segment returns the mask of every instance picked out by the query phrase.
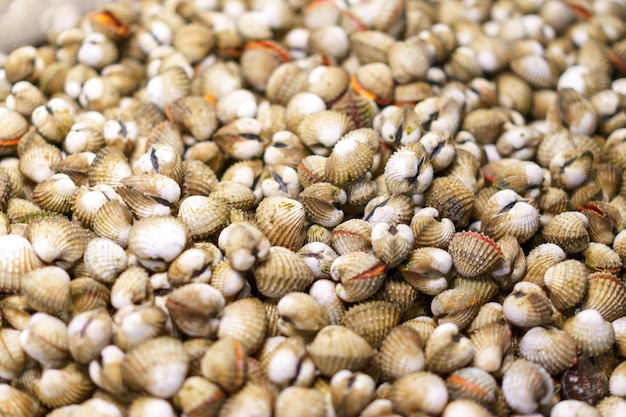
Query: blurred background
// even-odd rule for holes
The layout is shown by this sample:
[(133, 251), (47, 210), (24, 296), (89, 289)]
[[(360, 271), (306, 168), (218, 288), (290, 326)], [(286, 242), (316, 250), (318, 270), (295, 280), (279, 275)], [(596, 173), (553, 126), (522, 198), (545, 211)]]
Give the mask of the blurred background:
[(43, 39), (47, 31), (51, 29), (56, 31), (75, 25), (83, 13), (94, 9), (98, 6), (107, 2), (107, 0), (0, 0), (0, 52), (7, 53), (19, 46), (35, 44)]

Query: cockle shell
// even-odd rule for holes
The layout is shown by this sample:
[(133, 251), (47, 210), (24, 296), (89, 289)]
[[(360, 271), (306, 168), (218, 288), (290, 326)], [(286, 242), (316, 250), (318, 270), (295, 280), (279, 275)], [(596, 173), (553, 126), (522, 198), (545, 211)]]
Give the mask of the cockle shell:
[(313, 273), (301, 257), (294, 252), (284, 247), (275, 246), (270, 248), (268, 258), (264, 261), (258, 264), (253, 270), (258, 290), (265, 296), (276, 298), (281, 297), (290, 292), (295, 291), (302, 291), (312, 283), (314, 279)]
[(508, 405), (515, 411), (523, 413), (531, 413), (536, 410), (539, 406), (547, 404), (551, 399), (554, 391), (554, 387), (549, 374), (544, 368), (532, 362), (522, 359), (516, 359), (505, 372), (503, 377), (502, 388), (504, 396)]
[(471, 333), (470, 340), (474, 348), (474, 356), (472, 360), (471, 365), (488, 372), (496, 372), (500, 370), (505, 361), (505, 357), (511, 344), (511, 331), (508, 325), (495, 321), (489, 324), (483, 323), (478, 327), (476, 318), (470, 328)]
[(344, 212), (335, 206), (345, 204), (347, 197), (345, 191), (338, 187), (329, 183), (321, 182), (312, 184), (304, 189), (299, 196), (299, 201), (303, 204), (308, 217), (316, 223), (326, 227), (334, 227), (343, 220)]
[(88, 243), (84, 253), (84, 260), (86, 269), (92, 278), (103, 283), (111, 284), (128, 265), (128, 258), (123, 248), (111, 240), (104, 238), (94, 238)]
[(360, 251), (355, 251), (340, 256), (334, 260), (330, 271), (333, 279), (340, 282), (337, 287), (337, 293), (342, 300), (349, 302), (354, 302), (361, 301), (373, 295), (383, 283), (386, 275), (386, 265), (381, 262), (377, 257), (369, 253)]
[(595, 366), (587, 356), (580, 355), (575, 364), (564, 372), (561, 382), (561, 388), (564, 398), (579, 401), (593, 405), (609, 394), (609, 382), (607, 376), (600, 367)]
[(455, 232), (455, 227), (451, 220), (447, 218), (442, 218), (438, 221), (439, 214), (437, 210), (431, 207), (426, 207), (416, 212), (412, 219), (410, 224), (414, 237), (414, 245), (418, 247), (434, 247), (446, 249)]
[(592, 309), (598, 311), (603, 318), (607, 321), (613, 321), (624, 316), (625, 312), (626, 289), (621, 280), (614, 275), (608, 273), (596, 272), (587, 276), (587, 291), (584, 297), (581, 307), (582, 310)]
[[(189, 239), (189, 230), (186, 224), (182, 221), (173, 217), (149, 217), (138, 220), (131, 227), (128, 239), (129, 250), (138, 257), (139, 262), (149, 269), (156, 271), (162, 271), (167, 269), (168, 264), (172, 261), (184, 250), (188, 243)], [(159, 242), (152, 239), (153, 233), (164, 234), (170, 237), (165, 241)]]
[(359, 415), (367, 405), (371, 403), (375, 395), (375, 382), (369, 375), (359, 372), (355, 373), (347, 371), (341, 371), (334, 375), (330, 382), (331, 399), (333, 407), (339, 416), (348, 417)]
[(168, 337), (161, 337), (146, 341), (128, 352), (122, 363), (122, 371), (124, 380), (131, 389), (144, 390), (157, 397), (166, 398), (173, 396), (183, 383), (187, 372), (189, 359), (181, 341)]
[(553, 327), (541, 327), (537, 326), (528, 330), (522, 338), (519, 344), (520, 354), (523, 358), (536, 363), (540, 365), (544, 368), (551, 374), (558, 374), (573, 365), (576, 361), (576, 346), (573, 341), (566, 332), (557, 329)]
[(560, 246), (566, 253), (574, 253), (579, 252), (585, 249), (589, 242), (589, 236), (587, 231), (588, 219), (581, 213), (567, 211), (557, 215), (544, 227), (542, 233), (545, 240), (549, 243), (554, 243)]
[(483, 406), (489, 408), (496, 402), (497, 396), (496, 397), (497, 384), (495, 378), (485, 371), (479, 368), (467, 367), (458, 370), (450, 374), (446, 379), (446, 385), (450, 394), (450, 399), (468, 399), (474, 401)]
[(305, 216), (305, 209), (301, 202), (285, 197), (275, 196), (264, 198), (257, 207), (256, 212), (256, 219), (260, 229), (274, 246), (283, 246), (292, 250), (296, 250), (300, 248), (306, 239)]
[(468, 364), (471, 360), (474, 353), (474, 349), (470, 339), (460, 334), (457, 326), (453, 323), (444, 323), (438, 325), (426, 342), (424, 351), (426, 356), (426, 368), (432, 372), (441, 373), (448, 373), (461, 368)]
[(309, 353), (318, 368), (323, 375), (330, 376), (342, 369), (349, 369), (353, 371), (359, 370), (365, 367), (373, 357), (375, 352), (371, 347), (366, 340), (354, 332), (343, 326), (332, 325), (326, 327), (319, 332), (309, 347)]
[(611, 324), (603, 319), (601, 315), (595, 310), (584, 310), (569, 318), (563, 325), (563, 329), (572, 339), (576, 345), (578, 352), (590, 356), (595, 356), (610, 350), (615, 340), (615, 333)]
[(394, 410), (405, 415), (422, 412), (429, 414), (439, 414), (444, 408), (448, 401), (449, 396), (443, 379), (434, 373), (421, 371), (409, 373), (395, 381), (391, 388), (390, 397)]
[(441, 217), (449, 218), (457, 227), (462, 227), (468, 224), (475, 197), (471, 190), (458, 179), (451, 176), (435, 178), (425, 194), (425, 204), (436, 209)]
[(231, 337), (240, 341), (243, 347), (248, 354), (254, 353), (261, 345), (265, 338), (268, 324), (266, 314), (263, 305), (258, 299), (250, 298), (245, 298), (230, 303), (224, 307), (221, 314), (218, 334), (218, 338)]
[(458, 232), (452, 239), (449, 244), (448, 250), (455, 268), (459, 274), (467, 277), (471, 277), (490, 272), (498, 268), (503, 260), (503, 253), (499, 246), (492, 240), (488, 237), (480, 233), (474, 232)]
[(173, 324), (184, 333), (193, 337), (208, 337), (216, 333), (218, 324), (217, 316), (223, 308), (225, 303), (224, 298), (219, 291), (207, 284), (197, 283), (190, 283), (178, 288), (168, 295), (165, 305), (166, 306)]
[[(29, 239), (35, 252), (41, 260), (49, 264), (54, 264), (63, 268), (68, 269), (78, 261), (83, 255), (86, 249), (87, 243), (87, 232), (78, 222), (71, 222), (64, 217), (52, 216), (34, 219), (30, 222), (25, 231), (25, 237)], [(63, 235), (52, 236), (52, 230)]]
[(435, 295), (446, 289), (448, 284), (447, 279), (448, 274), (452, 266), (452, 259), (449, 253), (439, 248), (425, 247), (414, 250), (408, 254), (406, 262), (400, 265), (399, 270), (406, 281), (414, 287), (423, 292), (429, 295)]
[(419, 144), (410, 147), (406, 146), (395, 151), (385, 166), (384, 181), (390, 193), (395, 194), (406, 193), (411, 194), (424, 192), (430, 186), (433, 181), (433, 175), (434, 171), (429, 158), (423, 146)]
[(0, 288), (4, 291), (12, 292), (20, 290), (20, 279), (22, 275), (42, 266), (42, 262), (37, 256), (31, 244), (27, 239), (14, 235), (6, 235), (0, 237), (0, 272)]
[(547, 269), (544, 274), (544, 281), (547, 288), (550, 292), (550, 298), (555, 307), (562, 310), (566, 310), (577, 305), (583, 299), (587, 285), (587, 270), (584, 264), (579, 261), (571, 259), (560, 262)]
[(401, 326), (393, 329), (387, 334), (380, 347), (376, 359), (384, 375), (393, 380), (401, 377), (412, 372), (422, 371), (425, 367), (425, 358), (421, 338), (418, 332), (408, 326)]
[(363, 302), (348, 309), (344, 315), (342, 321), (342, 325), (355, 332), (368, 341), (373, 348), (378, 348), (389, 331), (396, 326), (400, 318), (401, 311), (395, 306), (389, 303), (382, 301), (373, 301), (371, 302)]
[(355, 128), (354, 123), (351, 118), (343, 113), (333, 110), (326, 110), (305, 116), (299, 124), (297, 128), (297, 134), (305, 145), (316, 155), (326, 156), (330, 155), (332, 148), (344, 134)]
[(2, 405), (2, 412), (8, 415), (13, 416), (36, 417), (42, 415), (43, 411), (42, 404), (30, 395), (7, 384), (0, 384), (0, 402)]
[(453, 323), (461, 330), (468, 326), (474, 318), (480, 308), (479, 299), (473, 292), (457, 288), (442, 291), (434, 297), (430, 307), (433, 314), (439, 325), (443, 323)]
[(59, 369), (49, 368), (44, 370), (39, 378), (34, 381), (34, 391), (38, 399), (45, 405), (50, 408), (57, 408), (68, 405), (80, 403), (88, 398), (93, 390), (94, 386), (87, 373), (83, 368), (74, 363), (70, 363), (64, 367)]
[(58, 315), (62, 317), (68, 312), (71, 300), (70, 295), (70, 275), (64, 270), (55, 266), (50, 266), (37, 269), (24, 274), (21, 278), (21, 292), (30, 306), (38, 311), (44, 312), (53, 315)]
[(507, 296), (503, 303), (503, 311), (507, 321), (516, 326), (523, 328), (531, 328), (537, 326), (549, 324), (552, 320), (552, 307), (549, 299), (540, 287), (534, 284), (527, 282), (518, 282), (509, 296)]
[(112, 321), (110, 316), (103, 308), (93, 310), (84, 312), (76, 315), (68, 325), (68, 344), (71, 355), (78, 363), (86, 364), (97, 358), (104, 347), (109, 344), (112, 336)]
[(20, 342), (20, 331), (8, 328), (0, 330), (0, 339), (1, 343), (0, 352), (0, 377), (8, 379), (17, 378), (26, 366), (27, 356), (26, 352), (22, 349)]
[(502, 190), (493, 195), (488, 201), (484, 209), (482, 216), (482, 232), (496, 240), (507, 234), (511, 235), (517, 239), (519, 243), (524, 243), (533, 236), (539, 227), (539, 213), (533, 206), (523, 199), (514, 190)]
[(244, 349), (240, 342), (227, 336), (219, 340), (209, 347), (201, 360), (201, 371), (203, 376), (219, 386), (228, 393), (235, 393), (242, 387), (246, 379), (247, 373), (247, 360)]
[(68, 330), (66, 324), (56, 318), (45, 313), (36, 313), (30, 319), (27, 326), (22, 332), (20, 336), (20, 343), (25, 352), (31, 357), (41, 363), (50, 365), (57, 364), (68, 358), (70, 353), (68, 345)]
[[(199, 376), (193, 376), (186, 379), (177, 393), (174, 398), (174, 402), (187, 416), (210, 415), (215, 415), (225, 400), (226, 394), (215, 384)], [(159, 404), (157, 406), (161, 413), (164, 407), (163, 407)]]

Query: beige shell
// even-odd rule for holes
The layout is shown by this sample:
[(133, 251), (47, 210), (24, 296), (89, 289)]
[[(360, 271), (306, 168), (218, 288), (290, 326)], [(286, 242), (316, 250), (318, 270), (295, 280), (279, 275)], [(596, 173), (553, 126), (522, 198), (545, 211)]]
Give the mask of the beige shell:
[(393, 194), (409, 193), (407, 194), (421, 193), (432, 187), (434, 170), (425, 149), (421, 144), (416, 143), (409, 146), (405, 146), (400, 148), (393, 153), (385, 166), (384, 175), (384, 181), (388, 191)]
[(170, 284), (174, 286), (181, 285), (192, 282), (195, 283), (206, 283), (210, 280), (212, 273), (211, 269), (213, 265), (214, 257), (213, 253), (199, 248), (190, 248), (183, 251), (170, 265), (168, 269), (168, 279)]
[(554, 388), (553, 383), (549, 374), (544, 368), (532, 362), (522, 359), (516, 359), (504, 373), (502, 384), (502, 389), (507, 405), (514, 411), (527, 414), (533, 412), (541, 405), (547, 405), (552, 399)]
[(308, 341), (312, 339), (318, 331), (330, 324), (330, 319), (328, 311), (312, 296), (305, 293), (293, 292), (281, 297), (277, 305), (277, 313), (279, 317), (277, 324), (281, 334), (288, 336), (298, 335)]
[(395, 267), (405, 260), (413, 246), (414, 235), (410, 227), (405, 224), (391, 225), (387, 223), (379, 223), (374, 226), (371, 239), (374, 252), (389, 268)]
[(340, 282), (337, 287), (337, 293), (342, 300), (349, 302), (361, 301), (373, 295), (382, 284), (386, 276), (386, 265), (381, 262), (377, 257), (370, 253), (359, 251), (355, 251), (340, 256), (334, 260), (330, 271), (333, 279)]
[(472, 367), (467, 367), (456, 371), (450, 374), (446, 379), (446, 385), (450, 394), (450, 398), (454, 400), (461, 399), (466, 399), (471, 400), (487, 408), (491, 408), (497, 400), (497, 396), (496, 392), (498, 386), (495, 378), (485, 371), (481, 369)]
[(326, 376), (331, 376), (341, 369), (349, 369), (353, 371), (359, 370), (365, 367), (374, 356), (375, 352), (371, 347), (366, 340), (354, 332), (343, 326), (332, 325), (326, 327), (319, 332), (309, 347), (309, 353), (319, 371)]
[(215, 334), (217, 330), (218, 322), (217, 316), (223, 309), (225, 302), (224, 298), (219, 291), (207, 284), (197, 283), (190, 283), (178, 288), (168, 295), (165, 305), (166, 306), (173, 324), (184, 333), (193, 337), (209, 337)]
[(527, 265), (526, 273), (523, 280), (542, 286), (545, 286), (544, 277), (546, 271), (553, 266), (566, 259), (566, 254), (561, 247), (553, 243), (544, 243), (537, 246), (531, 250), (526, 258)]
[(9, 416), (38, 417), (44, 412), (41, 403), (24, 391), (17, 389), (3, 382), (0, 387), (0, 409), (3, 413)]
[(256, 413), (262, 416), (271, 416), (273, 411), (274, 399), (276, 394), (274, 389), (268, 383), (256, 383), (251, 381), (244, 386), (239, 392), (229, 397), (223, 405), (220, 411), (220, 416), (227, 417), (241, 415), (249, 415)]
[(29, 127), (27, 120), (22, 115), (16, 111), (3, 107), (0, 111), (0, 116), (7, 122), (3, 124), (3, 128), (0, 131), (0, 142), (2, 145), (2, 155), (9, 155), (15, 153), (18, 144), (23, 135), (28, 131)]
[(374, 301), (370, 302), (363, 302), (348, 309), (344, 315), (342, 321), (342, 325), (355, 332), (368, 341), (372, 347), (378, 348), (389, 331), (398, 324), (401, 312), (397, 307), (389, 303), (382, 301)]
[(545, 240), (549, 243), (554, 243), (558, 245), (567, 253), (574, 253), (579, 252), (585, 249), (589, 242), (589, 236), (587, 231), (588, 219), (581, 213), (568, 211), (557, 215), (544, 227), (542, 233)]
[(69, 357), (68, 336), (68, 330), (66, 324), (56, 318), (45, 313), (36, 313), (30, 319), (20, 336), (20, 343), (25, 352), (31, 357), (43, 364), (53, 365), (58, 364)]
[(114, 326), (113, 329), (113, 336), (115, 344), (118, 348), (127, 351), (137, 346), (146, 341), (159, 336), (163, 333), (166, 322), (168, 318), (166, 312), (159, 307), (147, 304), (139, 306), (130, 305), (117, 310), (113, 317)]
[(421, 371), (425, 368), (425, 358), (423, 350), (423, 345), (421, 337), (417, 331), (408, 326), (401, 326), (391, 330), (384, 339), (380, 347), (376, 359), (384, 375), (392, 380), (399, 378), (409, 373)]
[(331, 325), (335, 325), (340, 324), (346, 308), (342, 300), (338, 296), (335, 289), (336, 286), (334, 282), (327, 279), (317, 279), (311, 286), (308, 293), (327, 311)]
[(275, 407), (275, 417), (301, 416), (322, 417), (327, 415), (325, 400), (325, 394), (320, 390), (314, 388), (294, 387), (288, 387), (279, 393), (276, 398)]
[[(183, 221), (173, 217), (148, 217), (136, 221), (131, 227), (128, 239), (128, 245), (129, 249), (138, 259), (140, 263), (149, 269), (158, 272), (166, 270), (170, 262), (174, 260), (187, 246), (189, 239), (189, 229)], [(152, 238), (155, 234), (169, 236), (167, 240), (161, 241), (157, 241)]]
[(444, 323), (438, 325), (426, 342), (425, 348), (426, 362), (426, 368), (432, 372), (441, 373), (448, 373), (461, 368), (468, 364), (471, 360), (474, 353), (474, 349), (470, 339), (460, 334), (458, 327), (452, 323)]
[(68, 344), (71, 355), (78, 363), (86, 364), (95, 359), (99, 356), (102, 349), (109, 344), (112, 337), (112, 320), (108, 313), (105, 309), (102, 308), (84, 312), (76, 315), (68, 325)]
[(399, 266), (399, 270), (406, 281), (414, 287), (428, 295), (435, 295), (446, 289), (448, 285), (447, 277), (452, 267), (452, 259), (449, 253), (442, 249), (430, 247), (425, 247), (416, 249), (409, 253), (405, 262)]
[(125, 381), (131, 389), (144, 390), (150, 394), (160, 398), (167, 398), (173, 396), (181, 386), (183, 382), (188, 369), (189, 359), (181, 341), (168, 337), (159, 337), (145, 342), (139, 345), (126, 354), (122, 364), (122, 373)]
[(132, 223), (132, 214), (125, 204), (117, 200), (112, 200), (104, 203), (96, 212), (92, 221), (92, 230), (100, 237), (109, 239), (124, 248), (128, 246), (128, 238)]
[(592, 309), (598, 311), (603, 318), (607, 321), (613, 321), (624, 316), (625, 312), (626, 289), (622, 281), (614, 275), (607, 273), (598, 272), (590, 274), (587, 278), (587, 291), (581, 307), (582, 310)]
[(238, 340), (227, 337), (219, 340), (209, 347), (201, 360), (201, 369), (202, 375), (210, 381), (216, 384), (229, 394), (235, 393), (242, 387), (246, 380), (247, 374), (247, 360), (244, 348)]
[(492, 196), (488, 201), (483, 211), (481, 231), (493, 239), (497, 240), (506, 234), (511, 235), (517, 239), (519, 243), (523, 243), (530, 239), (539, 228), (539, 211), (524, 199), (522, 199), (514, 190), (501, 190)]
[(347, 197), (346, 192), (340, 188), (327, 182), (319, 182), (310, 185), (303, 190), (299, 196), (299, 200), (304, 206), (306, 212), (309, 219), (322, 226), (329, 227), (334, 227), (343, 220), (344, 212), (335, 206), (345, 204)]
[(442, 218), (438, 221), (439, 213), (434, 207), (426, 207), (416, 212), (412, 219), (410, 224), (414, 237), (414, 245), (417, 247), (434, 247), (446, 249), (455, 232), (455, 227), (451, 220), (447, 218)]
[(526, 332), (519, 343), (520, 355), (525, 359), (539, 364), (551, 374), (558, 374), (573, 365), (577, 359), (576, 345), (566, 332), (557, 329), (553, 327), (534, 327)]
[(307, 147), (316, 155), (327, 156), (331, 154), (331, 149), (340, 139), (347, 132), (354, 129), (355, 125), (352, 119), (346, 114), (333, 110), (327, 110), (308, 115), (304, 117), (298, 126), (296, 133)]
[(262, 303), (257, 299), (249, 298), (239, 300), (235, 301), (225, 306), (221, 313), (219, 330), (218, 331), (218, 338), (231, 337), (240, 341), (243, 347), (248, 354), (253, 354), (261, 345), (265, 338), (268, 324), (265, 310)]
[(0, 339), (1, 343), (0, 352), (0, 376), (7, 379), (17, 378), (23, 371), (27, 363), (27, 354), (22, 348), (20, 342), (20, 331), (6, 328), (1, 330), (0, 331)]
[(436, 295), (433, 299), (430, 307), (433, 314), (433, 318), (436, 319), (439, 325), (443, 323), (453, 323), (461, 330), (468, 326), (477, 314), (480, 307), (479, 298), (472, 292), (458, 288), (443, 291)]
[(439, 376), (433, 373), (421, 371), (410, 373), (396, 380), (392, 386), (389, 395), (394, 410), (404, 415), (409, 415), (413, 413), (438, 414), (442, 411), (448, 402), (449, 396), (444, 380)]
[(326, 170), (325, 174), (331, 183), (338, 186), (344, 186), (355, 181), (367, 172), (372, 165), (374, 155), (374, 151), (367, 145), (351, 138), (346, 138), (338, 141), (335, 145), (330, 155), (326, 161)]
[(294, 252), (284, 247), (270, 247), (268, 259), (255, 266), (254, 273), (258, 290), (265, 296), (276, 298), (281, 297), (290, 292), (295, 291), (301, 291), (308, 287), (314, 280), (313, 273), (301, 257)]
[(358, 415), (364, 408), (374, 400), (376, 384), (372, 378), (368, 375), (360, 372), (354, 373), (347, 370), (343, 370), (334, 375), (330, 382), (331, 400), (333, 407), (339, 415), (351, 416)]
[(503, 303), (503, 309), (504, 315), (508, 322), (516, 326), (523, 328), (529, 328), (537, 326), (549, 324), (552, 320), (552, 307), (549, 299), (540, 287), (534, 284), (527, 282), (520, 282), (515, 285), (510, 295), (506, 297)]
[(367, 221), (360, 219), (350, 219), (334, 227), (331, 233), (331, 245), (340, 256), (354, 251), (368, 251), (371, 247), (371, 239), (372, 225)]
[(363, 214), (363, 218), (374, 226), (380, 223), (384, 223), (394, 225), (398, 225), (404, 223), (409, 223), (414, 211), (414, 205), (410, 197), (404, 194), (396, 194), (394, 195), (380, 195), (371, 199), (365, 206)]
[(121, 180), (126, 177), (131, 175), (132, 171), (127, 159), (119, 149), (110, 146), (105, 147), (98, 151), (88, 173), (89, 185), (92, 186), (99, 184), (105, 184), (114, 187), (121, 185)]
[(36, 310), (50, 314), (64, 317), (68, 311), (71, 303), (70, 292), (70, 278), (69, 274), (59, 267), (52, 266), (36, 269), (25, 274), (21, 278), (21, 292), (30, 306)]
[(425, 194), (425, 204), (438, 210), (440, 216), (448, 218), (458, 227), (467, 226), (474, 201), (474, 194), (461, 181), (454, 177), (450, 176), (435, 178)]
[[(187, 416), (206, 415), (215, 415), (222, 405), (225, 399), (226, 395), (217, 385), (199, 376), (193, 376), (186, 379), (179, 390), (174, 397), (174, 402)], [(162, 413), (165, 407), (154, 404)]]
[(448, 250), (455, 268), (459, 274), (468, 277), (477, 276), (484, 273), (490, 272), (498, 268), (503, 260), (503, 253), (499, 246), (492, 240), (488, 237), (480, 233), (474, 232), (458, 232), (452, 239), (449, 244)]
[(76, 278), (71, 281), (70, 286), (70, 292), (72, 299), (72, 307), (74, 312), (78, 313), (102, 307), (106, 307), (108, 305), (110, 298), (110, 292), (108, 288), (102, 284), (91, 278), (83, 277), (85, 278)]
[(275, 196), (264, 198), (259, 204), (256, 210), (256, 219), (260, 229), (274, 246), (283, 246), (294, 251), (299, 249), (303, 244), (306, 239), (305, 214), (305, 208), (299, 201), (284, 197)]
[(192, 195), (182, 200), (178, 213), (178, 217), (186, 224), (190, 231), (192, 239), (203, 239), (212, 235), (222, 228), (226, 223), (228, 219), (229, 211), (225, 204), (217, 200), (205, 196), (197, 195)]
[(56, 408), (72, 404), (76, 404), (88, 399), (93, 390), (94, 386), (85, 369), (74, 363), (70, 363), (64, 367), (59, 369), (50, 368), (44, 370), (39, 378), (34, 381), (34, 391), (38, 399), (45, 405), (50, 408)]
[(472, 332), (470, 338), (471, 343), (474, 347), (474, 356), (472, 360), (471, 365), (488, 372), (498, 372), (502, 367), (505, 362), (505, 357), (511, 345), (511, 331), (508, 325), (497, 323), (485, 324)]
[(326, 182), (325, 171), (327, 157), (319, 155), (307, 155), (299, 163), (297, 169), (299, 180), (303, 188), (305, 188), (314, 183), (321, 182)]
[(13, 292), (20, 290), (20, 280), (22, 275), (42, 266), (42, 262), (37, 256), (31, 244), (27, 239), (14, 235), (6, 235), (0, 237), (0, 272), (0, 287), (2, 291)]
[(69, 268), (77, 262), (83, 255), (86, 249), (88, 239), (86, 230), (79, 223), (69, 221), (66, 217), (52, 216), (32, 220), (28, 225), (25, 231), (25, 237), (31, 242), (33, 249), (39, 258), (44, 262), (50, 264), (54, 264), (65, 269)]
[(595, 310), (584, 310), (569, 318), (563, 325), (563, 329), (571, 338), (574, 342), (579, 353), (591, 356), (595, 356), (608, 351), (612, 346), (615, 341), (615, 335), (613, 327), (610, 323), (604, 320), (600, 314)]
[(35, 143), (25, 148), (20, 154), (19, 165), (19, 169), (23, 176), (37, 183), (39, 183), (54, 175), (53, 168), (61, 161), (62, 157), (59, 149), (47, 143)]
[(544, 281), (546, 286), (550, 293), (550, 298), (555, 307), (561, 310), (566, 310), (577, 305), (582, 299), (585, 294), (587, 283), (587, 270), (584, 264), (579, 261), (570, 259), (561, 262), (547, 269), (544, 275)]
[(84, 255), (85, 267), (92, 278), (106, 284), (110, 284), (125, 270), (128, 265), (128, 258), (123, 248), (111, 240), (104, 238), (93, 238), (87, 245)]

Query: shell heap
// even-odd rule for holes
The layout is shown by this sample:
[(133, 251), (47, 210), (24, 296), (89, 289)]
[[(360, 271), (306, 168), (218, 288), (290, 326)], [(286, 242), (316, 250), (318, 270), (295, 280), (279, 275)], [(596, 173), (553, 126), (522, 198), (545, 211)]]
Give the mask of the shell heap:
[(367, 0), (146, 0), (113, 2), (82, 17), (73, 28), (51, 30), (44, 45), (19, 47), (0, 60), (0, 415), (9, 417), (271, 416), (350, 417), (415, 416), (624, 416), (626, 403), (626, 286), (622, 269), (626, 256), (626, 4), (620, 0), (479, 0), (475, 1)]

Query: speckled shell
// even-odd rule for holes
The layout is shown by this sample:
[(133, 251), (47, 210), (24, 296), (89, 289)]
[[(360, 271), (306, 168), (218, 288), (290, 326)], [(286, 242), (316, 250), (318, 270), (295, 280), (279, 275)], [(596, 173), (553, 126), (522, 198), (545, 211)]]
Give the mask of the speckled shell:
[(271, 196), (263, 199), (259, 204), (256, 210), (256, 219), (260, 229), (274, 246), (283, 246), (294, 251), (300, 248), (306, 240), (306, 229), (305, 225), (306, 213), (304, 206), (299, 201), (284, 197), (276, 196)]
[(399, 378), (407, 374), (414, 372), (422, 371), (425, 366), (425, 356), (424, 356), (422, 339), (417, 331), (408, 326), (401, 326), (391, 330), (383, 341), (376, 358), (383, 374), (388, 378), (392, 380)]
[(440, 216), (448, 218), (454, 223), (456, 227), (463, 227), (468, 224), (475, 197), (471, 190), (458, 179), (451, 176), (447, 176), (434, 179), (431, 185), (425, 194), (425, 204), (438, 210)]
[(584, 310), (569, 318), (563, 325), (563, 329), (572, 339), (576, 345), (578, 352), (590, 356), (595, 356), (601, 354), (610, 350), (615, 340), (615, 335), (614, 330), (610, 322), (605, 321), (600, 314), (595, 310)]
[(490, 272), (498, 268), (503, 260), (503, 253), (499, 246), (492, 240), (488, 237), (480, 233), (474, 232), (458, 232), (452, 239), (449, 244), (448, 250), (452, 259), (455, 268), (459, 274), (467, 277), (471, 277)]
[(265, 339), (268, 323), (263, 303), (257, 299), (249, 298), (239, 300), (235, 301), (225, 306), (221, 314), (218, 338), (232, 337), (240, 341), (243, 347), (248, 354), (253, 354), (261, 345)]
[(576, 361), (576, 346), (567, 333), (561, 330), (549, 326), (547, 327), (535, 327), (527, 331), (519, 342), (520, 355), (527, 360), (534, 362), (542, 366), (551, 374), (558, 374), (573, 365)]
[(594, 405), (609, 394), (609, 381), (606, 374), (598, 367), (596, 367), (588, 357), (581, 355), (575, 364), (564, 372), (561, 382), (561, 391), (566, 399), (579, 401), (590, 405)]
[(266, 260), (258, 264), (253, 270), (258, 290), (265, 296), (275, 298), (281, 297), (290, 292), (304, 290), (314, 281), (314, 277), (313, 273), (304, 260), (294, 252), (284, 247), (275, 246), (270, 248), (269, 256)]
[(359, 370), (365, 367), (374, 356), (375, 352), (371, 347), (366, 340), (354, 332), (343, 326), (332, 325), (326, 327), (319, 332), (309, 348), (309, 353), (315, 364), (322, 374), (326, 376), (331, 376), (341, 369), (349, 369), (355, 371)]

